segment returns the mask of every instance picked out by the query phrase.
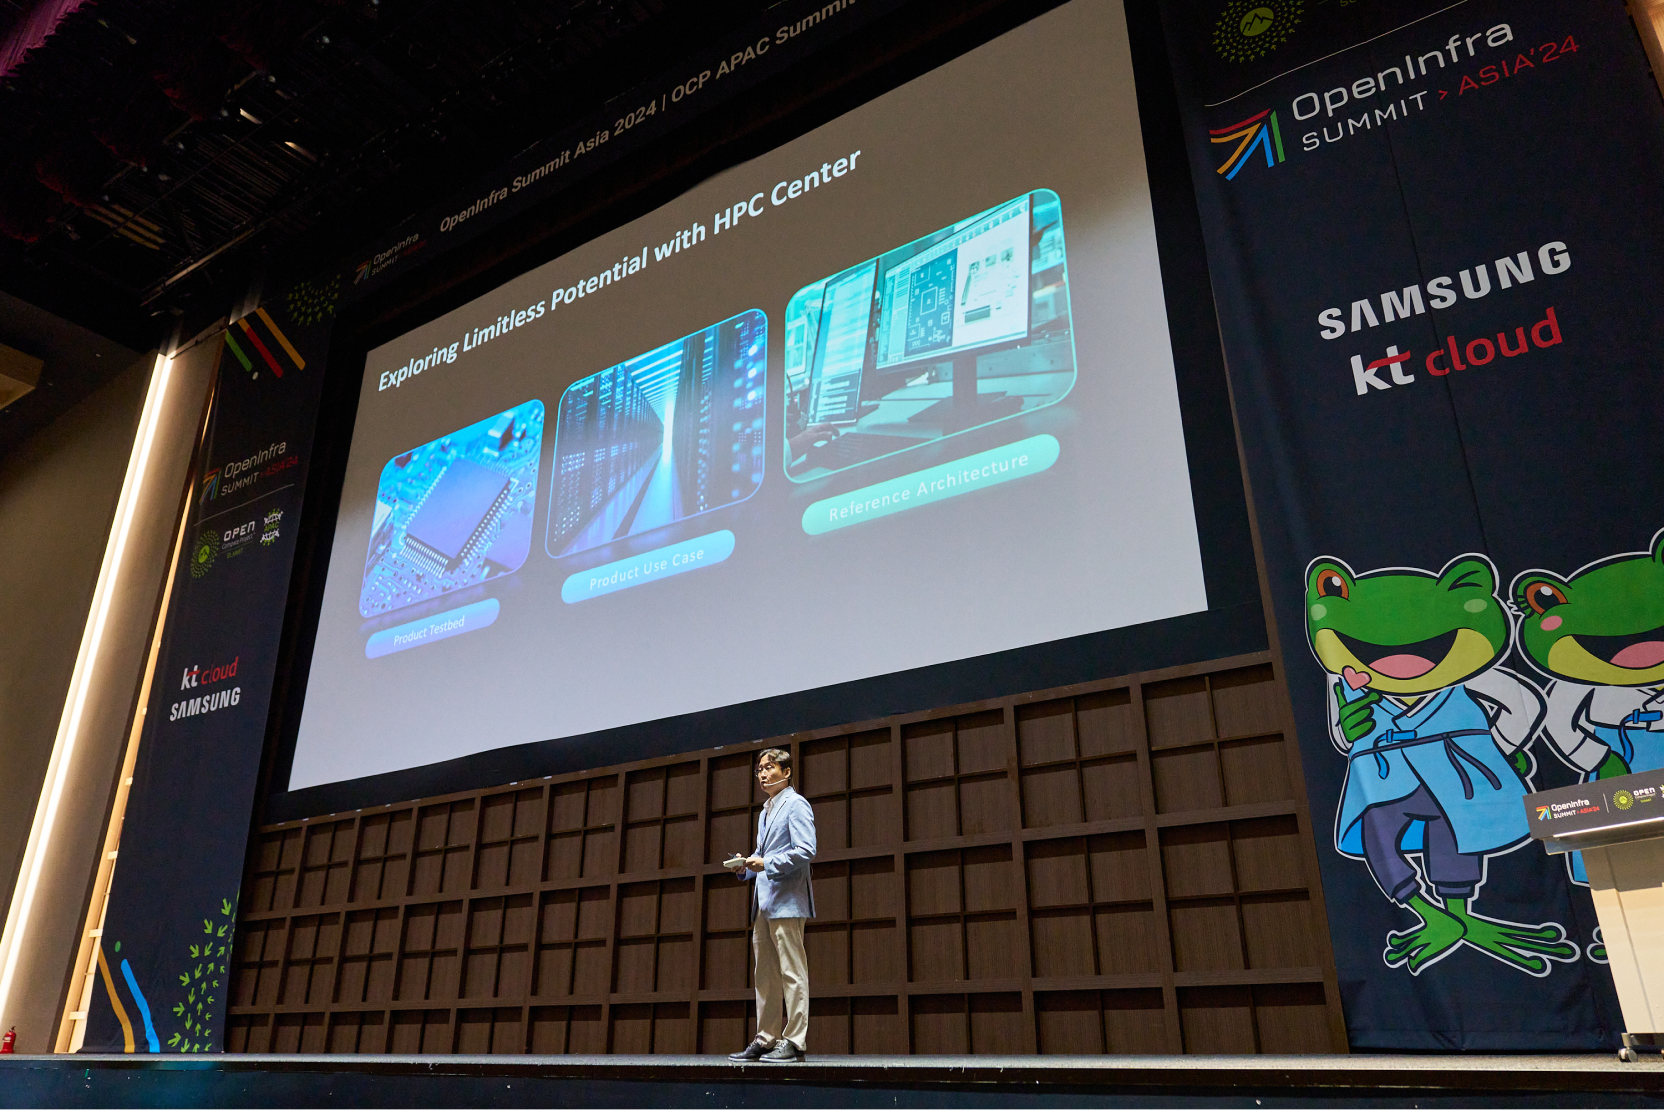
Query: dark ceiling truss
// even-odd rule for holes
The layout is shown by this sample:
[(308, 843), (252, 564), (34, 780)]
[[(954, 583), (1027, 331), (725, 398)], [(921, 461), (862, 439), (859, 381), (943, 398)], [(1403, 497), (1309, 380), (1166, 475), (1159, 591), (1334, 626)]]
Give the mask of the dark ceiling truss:
[[(334, 251), (348, 252), (479, 171), (582, 114), (765, 6), (763, 0), (736, 0), (671, 6), (667, 0), (132, 0), (90, 0), (0, 83), (0, 142), (9, 153), (0, 168), (0, 239), (25, 265), (84, 273), (162, 313), (203, 294), (216, 298), (259, 268), (262, 256), (323, 236)], [(33, 6), (21, 0), (0, 0), (0, 39)]]

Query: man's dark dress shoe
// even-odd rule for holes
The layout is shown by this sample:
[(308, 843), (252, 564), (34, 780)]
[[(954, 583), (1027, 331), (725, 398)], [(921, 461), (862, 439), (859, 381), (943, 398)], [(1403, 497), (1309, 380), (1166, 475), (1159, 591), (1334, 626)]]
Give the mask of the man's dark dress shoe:
[(753, 1040), (746, 1048), (738, 1052), (730, 1053), (728, 1058), (735, 1061), (746, 1062), (753, 1061), (763, 1058), (770, 1048), (759, 1040)]
[(801, 1062), (805, 1060), (805, 1055), (804, 1051), (788, 1040), (782, 1038), (767, 1052), (760, 1058), (765, 1062)]

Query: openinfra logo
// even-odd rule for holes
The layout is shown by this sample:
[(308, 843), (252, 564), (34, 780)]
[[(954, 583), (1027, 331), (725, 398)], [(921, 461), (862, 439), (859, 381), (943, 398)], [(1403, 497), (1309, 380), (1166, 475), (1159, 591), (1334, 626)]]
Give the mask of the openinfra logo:
[(221, 472), (220, 468), (215, 468), (205, 473), (202, 482), (202, 489), (198, 504), (205, 504), (216, 496)]
[(1209, 130), (1210, 142), (1214, 144), (1237, 142), (1237, 146), (1225, 163), (1215, 171), (1232, 181), (1246, 164), (1256, 160), (1255, 153), (1261, 154), (1268, 169), (1286, 161), (1282, 142), (1277, 112), (1268, 109), (1248, 118), (1225, 127)]
[(1550, 807), (1546, 805), (1541, 805), (1537, 807), (1537, 817), (1538, 821), (1544, 821), (1549, 820), (1550, 812)]

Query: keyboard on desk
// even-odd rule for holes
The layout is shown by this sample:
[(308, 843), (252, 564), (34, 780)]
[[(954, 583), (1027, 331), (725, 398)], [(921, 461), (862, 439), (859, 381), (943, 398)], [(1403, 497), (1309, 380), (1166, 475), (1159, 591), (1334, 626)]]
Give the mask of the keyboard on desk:
[(825, 445), (809, 449), (807, 461), (813, 466), (829, 469), (839, 469), (913, 446), (926, 441), (904, 436), (895, 436), (858, 432), (846, 432)]

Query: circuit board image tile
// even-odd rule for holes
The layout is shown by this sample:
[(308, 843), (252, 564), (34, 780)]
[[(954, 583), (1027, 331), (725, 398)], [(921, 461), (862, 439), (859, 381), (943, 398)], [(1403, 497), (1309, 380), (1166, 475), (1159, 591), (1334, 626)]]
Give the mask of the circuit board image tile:
[(519, 570), (530, 553), (545, 412), (543, 402), (533, 399), (392, 458), (384, 465), (378, 488), (359, 605), (361, 616), (373, 617)]

